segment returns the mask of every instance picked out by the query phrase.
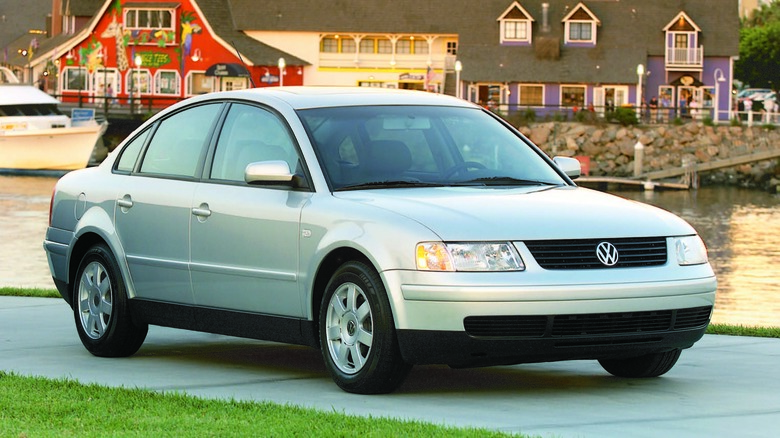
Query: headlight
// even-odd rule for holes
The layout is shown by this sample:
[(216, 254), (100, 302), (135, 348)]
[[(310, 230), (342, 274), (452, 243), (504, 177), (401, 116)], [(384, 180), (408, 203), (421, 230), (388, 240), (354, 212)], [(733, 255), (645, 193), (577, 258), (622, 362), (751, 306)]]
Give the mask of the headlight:
[(495, 243), (489, 242), (463, 242), (453, 243), (431, 242), (418, 243), (416, 250), (417, 268), (421, 270), (434, 271), (459, 271), (474, 272), (497, 271), (519, 271), (524, 270), (524, 264), (519, 254), (513, 245), (508, 242)]
[(689, 236), (673, 238), (674, 244), (674, 248), (678, 264), (682, 266), (690, 265), (703, 264), (708, 262), (707, 250), (703, 241), (698, 235), (693, 236)]

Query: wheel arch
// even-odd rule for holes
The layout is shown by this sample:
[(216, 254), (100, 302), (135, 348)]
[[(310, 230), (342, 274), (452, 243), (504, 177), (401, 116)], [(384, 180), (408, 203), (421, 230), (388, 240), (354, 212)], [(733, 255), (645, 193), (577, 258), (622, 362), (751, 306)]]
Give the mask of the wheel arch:
[(314, 328), (313, 339), (314, 345), (320, 348), (319, 341), (319, 337), (317, 333), (319, 325), (319, 309), (328, 283), (333, 275), (340, 266), (349, 261), (359, 261), (364, 263), (379, 272), (376, 267), (365, 254), (355, 248), (347, 247), (340, 247), (331, 251), (320, 263), (313, 281), (308, 309), (312, 318), (312, 327)]

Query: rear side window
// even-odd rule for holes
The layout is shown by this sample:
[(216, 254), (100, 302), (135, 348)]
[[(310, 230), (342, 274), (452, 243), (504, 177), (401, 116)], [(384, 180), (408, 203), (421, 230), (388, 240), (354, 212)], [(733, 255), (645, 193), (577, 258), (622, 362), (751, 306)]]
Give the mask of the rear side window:
[(221, 108), (221, 102), (193, 107), (182, 111), (162, 121), (151, 141), (144, 156), (140, 171), (141, 173), (185, 177), (195, 177), (198, 169), (198, 164), (212, 128)]
[(132, 140), (122, 151), (116, 167), (116, 171), (128, 172), (132, 172), (142, 147), (145, 144), (151, 130), (149, 128)]

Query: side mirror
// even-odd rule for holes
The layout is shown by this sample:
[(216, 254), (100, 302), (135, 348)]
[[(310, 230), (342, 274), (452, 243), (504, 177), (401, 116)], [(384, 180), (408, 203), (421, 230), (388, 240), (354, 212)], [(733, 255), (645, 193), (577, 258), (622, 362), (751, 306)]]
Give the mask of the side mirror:
[(244, 176), (245, 181), (250, 184), (265, 183), (290, 183), (294, 176), (291, 172), (288, 163), (284, 161), (279, 160), (277, 161), (268, 161), (249, 163), (245, 169)]
[(581, 165), (579, 161), (573, 158), (567, 157), (557, 156), (553, 158), (554, 163), (569, 177), (572, 179), (575, 179), (581, 176)]

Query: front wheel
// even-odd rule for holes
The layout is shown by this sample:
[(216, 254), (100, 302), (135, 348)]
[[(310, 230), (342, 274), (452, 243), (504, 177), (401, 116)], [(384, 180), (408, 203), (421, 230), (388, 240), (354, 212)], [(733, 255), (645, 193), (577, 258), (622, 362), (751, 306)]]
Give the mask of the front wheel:
[(376, 271), (362, 262), (352, 261), (344, 264), (336, 271), (327, 286), (320, 309), (319, 322), (320, 342), (325, 364), (337, 385), (347, 392), (363, 394), (387, 393), (393, 391), (402, 383), (411, 367), (402, 360), (396, 336), (392, 314), (385, 289)]
[(73, 307), (76, 326), (80, 338), (86, 349), (96, 356), (109, 357), (122, 357), (132, 355), (140, 348), (148, 332), (148, 325), (136, 323), (132, 320), (128, 306), (126, 290), (117, 262), (107, 246), (100, 244), (89, 249), (83, 257), (78, 268), (74, 293)]
[(657, 377), (663, 375), (673, 368), (679, 358), (681, 353), (681, 349), (676, 349), (666, 352), (649, 354), (637, 357), (621, 359), (607, 359), (599, 360), (599, 362), (606, 371), (618, 377), (639, 378)]

